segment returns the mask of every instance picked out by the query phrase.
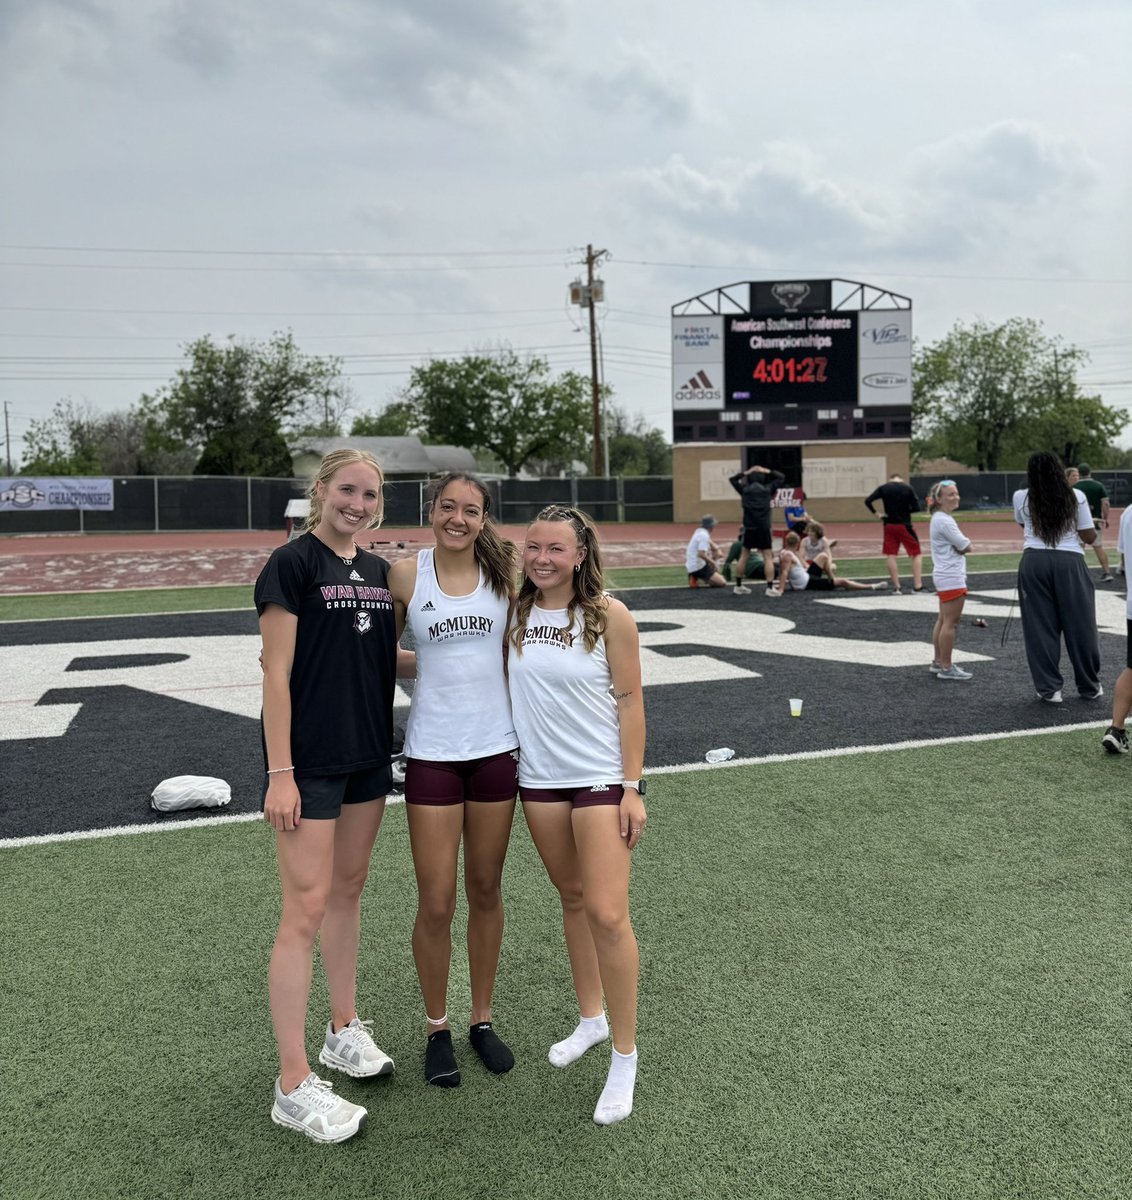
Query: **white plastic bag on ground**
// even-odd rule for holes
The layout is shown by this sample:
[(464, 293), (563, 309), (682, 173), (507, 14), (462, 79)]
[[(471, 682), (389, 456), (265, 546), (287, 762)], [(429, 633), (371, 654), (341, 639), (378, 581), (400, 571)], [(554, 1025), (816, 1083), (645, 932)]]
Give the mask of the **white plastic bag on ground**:
[(231, 787), (226, 781), (214, 777), (183, 775), (163, 780), (154, 790), (151, 796), (151, 807), (158, 812), (168, 812), (201, 807), (210, 808), (221, 807), (231, 802)]

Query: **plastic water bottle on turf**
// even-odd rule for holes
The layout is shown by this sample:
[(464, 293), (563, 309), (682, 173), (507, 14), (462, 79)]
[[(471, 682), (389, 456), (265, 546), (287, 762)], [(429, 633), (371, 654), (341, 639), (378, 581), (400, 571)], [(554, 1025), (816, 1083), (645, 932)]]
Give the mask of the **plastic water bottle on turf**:
[(730, 748), (723, 747), (710, 750), (707, 752), (705, 757), (707, 762), (715, 763), (726, 761), (734, 757), (735, 751)]

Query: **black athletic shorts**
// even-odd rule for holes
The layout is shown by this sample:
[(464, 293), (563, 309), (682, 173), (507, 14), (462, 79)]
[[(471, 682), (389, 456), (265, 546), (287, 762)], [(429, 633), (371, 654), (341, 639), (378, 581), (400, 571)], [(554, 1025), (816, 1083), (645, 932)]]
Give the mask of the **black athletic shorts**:
[(749, 527), (745, 526), (743, 532), (743, 546), (748, 549), (769, 550), (773, 544), (771, 529), (769, 521), (764, 521)]
[(807, 568), (809, 579), (806, 591), (833, 591), (835, 586), (833, 580), (827, 576), (823, 569), (812, 563)]
[[(338, 819), (344, 805), (363, 803), (387, 797), (392, 785), (391, 765), (386, 765), (343, 774), (324, 776), (300, 777), (295, 780), (301, 799), (300, 816), (306, 819)], [(266, 775), (260, 810), (265, 806), (268, 778)]]

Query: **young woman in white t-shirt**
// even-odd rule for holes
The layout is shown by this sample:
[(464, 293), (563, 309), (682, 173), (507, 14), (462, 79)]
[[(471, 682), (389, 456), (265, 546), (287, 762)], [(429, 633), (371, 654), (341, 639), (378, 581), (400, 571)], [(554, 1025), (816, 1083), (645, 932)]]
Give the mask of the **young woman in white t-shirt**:
[(1099, 678), (1100, 660), (1095, 611), (1095, 590), (1084, 559), (1084, 546), (1094, 543), (1096, 531), (1085, 495), (1069, 486), (1062, 463), (1053, 453), (1041, 452), (1030, 456), (1027, 469), (1028, 487), (1013, 494), (1014, 518), (1024, 531), (1023, 551), (1018, 570), (1019, 604), (1027, 659), (1038, 698), (1051, 703), (1062, 703), (1063, 677), (1059, 666), (1062, 640), (1072, 665), (1077, 688), (1082, 699), (1095, 700), (1104, 694)]
[(973, 674), (952, 663), (952, 654), (967, 592), (967, 557), (972, 543), (962, 532), (952, 514), (959, 507), (960, 495), (954, 480), (944, 480), (934, 484), (928, 495), (933, 512), (930, 523), (930, 543), (933, 565), (933, 582), (939, 602), (939, 611), (932, 635), (933, 659), (930, 669), (937, 678), (945, 680), (970, 680)]
[(528, 528), (522, 552), (524, 573), (508, 638), (508, 680), (521, 749), (519, 777), (524, 814), (540, 855), (561, 898), (565, 935), (581, 1019), (573, 1034), (550, 1047), (550, 1062), (564, 1068), (613, 1033), (613, 1050), (609, 1074), (593, 1115), (598, 1124), (613, 1124), (631, 1114), (637, 1065), (636, 1037), (638, 950), (629, 915), (629, 882), (632, 851), (645, 829), (643, 767), (645, 728), (638, 633), (634, 618), (622, 602), (604, 594), (597, 532), (588, 517), (574, 508), (551, 506), (542, 510)]
[(514, 546), (499, 536), (490, 517), (490, 492), (478, 478), (454, 472), (433, 485), (430, 514), (435, 546), (394, 564), (388, 576), (399, 630), (408, 624), (415, 640), (417, 675), (405, 739), (407, 816), (419, 901), (412, 941), (428, 1029), (425, 1058), (425, 1081), (444, 1088), (459, 1085), (460, 1076), (448, 1018), (447, 995), (460, 847), (464, 848), (464, 886), (468, 904), (467, 938), (471, 995), (469, 1041), (489, 1070), (500, 1075), (514, 1066), (513, 1053), (494, 1031), (491, 1008), (504, 922), (500, 884), (518, 790), (516, 737), (504, 669), (504, 646), (515, 573)]

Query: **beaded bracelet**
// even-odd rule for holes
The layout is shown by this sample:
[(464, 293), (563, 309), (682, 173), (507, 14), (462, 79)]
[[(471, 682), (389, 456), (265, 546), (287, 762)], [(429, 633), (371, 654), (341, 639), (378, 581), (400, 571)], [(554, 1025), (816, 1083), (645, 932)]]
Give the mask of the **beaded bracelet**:
[(266, 773), (269, 775), (280, 773), (291, 772), (294, 770), (294, 766), (288, 766), (283, 768), (269, 769)]

